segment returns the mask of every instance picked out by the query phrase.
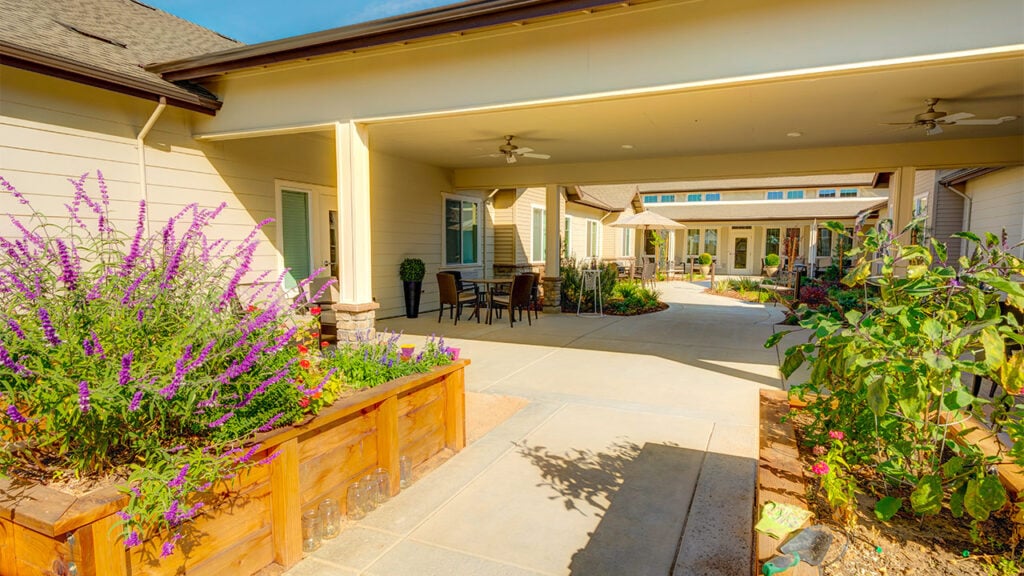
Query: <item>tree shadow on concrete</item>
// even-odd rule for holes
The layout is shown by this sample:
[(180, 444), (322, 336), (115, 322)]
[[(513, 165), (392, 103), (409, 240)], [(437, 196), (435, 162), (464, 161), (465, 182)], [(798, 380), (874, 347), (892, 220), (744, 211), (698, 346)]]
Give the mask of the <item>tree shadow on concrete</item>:
[(544, 479), (542, 485), (553, 489), (552, 499), (562, 499), (567, 511), (586, 514), (590, 508), (601, 520), (589, 537), (587, 544), (573, 555), (569, 569), (574, 576), (666, 576), (672, 573), (684, 528), (705, 456), (703, 452), (664, 444), (645, 443), (641, 446), (631, 441), (616, 441), (604, 451), (570, 450), (560, 453), (553, 452), (542, 446), (519, 445), (519, 453), (539, 469)]

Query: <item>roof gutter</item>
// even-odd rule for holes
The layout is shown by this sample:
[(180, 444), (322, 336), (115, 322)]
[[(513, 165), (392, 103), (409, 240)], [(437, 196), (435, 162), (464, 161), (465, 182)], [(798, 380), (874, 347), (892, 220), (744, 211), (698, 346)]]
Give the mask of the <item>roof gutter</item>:
[(146, 70), (160, 74), (168, 81), (204, 79), (236, 70), (391, 44), (401, 43), (446, 34), (458, 34), (470, 30), (575, 12), (585, 12), (602, 6), (629, 5), (629, 1), (589, 0), (476, 0), (289, 38), (236, 48), (199, 56), (149, 65)]
[(182, 94), (161, 88), (158, 84), (145, 82), (140, 80), (52, 55), (2, 42), (0, 42), (0, 64), (92, 86), (150, 100), (166, 99), (167, 103), (177, 107), (212, 115), (221, 108), (221, 102), (196, 95), (183, 98)]

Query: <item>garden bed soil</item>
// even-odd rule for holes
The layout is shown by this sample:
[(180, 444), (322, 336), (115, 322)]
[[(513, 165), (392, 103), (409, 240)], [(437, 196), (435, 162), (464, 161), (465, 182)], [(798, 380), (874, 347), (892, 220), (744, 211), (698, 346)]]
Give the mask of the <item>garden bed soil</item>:
[[(881, 522), (875, 517), (874, 507), (879, 497), (869, 494), (857, 494), (856, 525), (850, 529), (853, 539), (841, 560), (829, 566), (826, 573), (830, 576), (903, 575), (986, 576), (1019, 573), (1015, 570), (1008, 573), (996, 572), (991, 566), (1010, 555), (1005, 543), (1012, 542), (1013, 529), (1007, 508), (984, 524), (979, 539), (972, 540), (969, 520), (953, 518), (947, 506), (942, 512), (923, 521), (920, 517), (903, 510), (889, 522)], [(810, 509), (815, 515), (815, 522), (826, 525), (841, 539), (844, 527), (832, 519), (829, 506), (813, 477), (808, 477), (807, 500)], [(803, 440), (802, 427), (809, 422), (809, 416), (799, 415), (793, 419), (802, 466), (808, 470), (817, 459)], [(880, 486), (880, 479), (866, 472), (855, 472), (860, 487)], [(904, 493), (890, 493), (909, 502), (909, 490)]]
[(658, 305), (654, 307), (622, 313), (606, 309), (604, 312), (605, 315), (616, 316), (634, 316), (659, 312), (668, 309), (669, 305), (663, 302), (658, 302)]

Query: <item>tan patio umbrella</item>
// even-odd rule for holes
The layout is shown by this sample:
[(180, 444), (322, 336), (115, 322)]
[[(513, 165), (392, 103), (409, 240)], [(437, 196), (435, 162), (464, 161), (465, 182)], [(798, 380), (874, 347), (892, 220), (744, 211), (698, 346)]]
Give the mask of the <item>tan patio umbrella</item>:
[[(644, 231), (677, 230), (686, 228), (686, 226), (660, 214), (646, 210), (621, 219), (610, 225), (614, 227), (627, 228), (631, 228)], [(657, 278), (657, 268), (660, 261), (660, 245), (656, 244), (655, 265), (656, 263), (655, 278)]]

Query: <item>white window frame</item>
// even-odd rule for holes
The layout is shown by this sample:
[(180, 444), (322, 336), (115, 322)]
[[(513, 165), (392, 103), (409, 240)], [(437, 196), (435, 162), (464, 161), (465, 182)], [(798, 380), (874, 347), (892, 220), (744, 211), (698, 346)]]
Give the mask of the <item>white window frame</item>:
[(785, 236), (785, 226), (765, 226), (763, 230), (763, 236), (762, 247), (763, 255), (766, 256), (770, 253), (767, 252), (768, 246), (768, 232), (773, 229), (779, 231), (778, 244), (778, 251), (777, 255), (781, 258), (783, 256), (782, 247)]
[(573, 222), (572, 224), (573, 217), (570, 215), (565, 215), (563, 222), (563, 239), (562, 256), (568, 258), (572, 257), (572, 234)]
[[(531, 204), (530, 217), (530, 239), (528, 261), (533, 264), (546, 262), (547, 238), (546, 239), (547, 227), (547, 223), (546, 206), (535, 204)], [(542, 253), (540, 259), (535, 258), (536, 255), (533, 253), (536, 230), (534, 230), (534, 218), (536, 210), (542, 212), (541, 242), (540, 249)]]
[[(587, 227), (587, 239), (586, 258), (592, 258), (596, 257), (600, 259), (601, 253), (601, 222), (595, 219), (586, 219)], [(595, 231), (594, 238), (595, 242), (592, 244), (591, 239), (590, 228), (593, 224)], [(592, 248), (594, 248), (595, 253), (592, 253)]]
[(634, 243), (633, 229), (627, 228), (622, 229), (623, 234), (622, 239), (622, 256), (630, 257), (633, 256), (635, 241)]
[[(782, 190), (770, 190), (765, 192), (765, 199), (774, 201), (777, 200), (784, 200), (786, 197), (786, 192)], [(777, 194), (781, 196), (778, 198), (771, 198), (771, 194)]]
[(647, 195), (643, 195), (643, 203), (658, 203), (658, 195), (656, 194), (645, 194)]
[[(441, 266), (445, 269), (466, 269), (479, 268), (483, 266), (483, 251), (484, 203), (482, 198), (466, 195), (443, 193), (441, 201), (442, 205), (440, 228), (441, 226), (440, 260)], [(477, 261), (473, 263), (447, 263), (447, 243), (446, 224), (447, 220), (445, 212), (447, 200), (456, 200), (477, 203), (477, 213), (479, 221), (477, 228)]]
[[(806, 191), (801, 189), (795, 189), (793, 190), (787, 190), (785, 196), (785, 200), (791, 200), (806, 199)], [(799, 193), (799, 196), (791, 197), (791, 193)]]
[[(318, 263), (325, 259), (320, 249), (322, 235), (330, 231), (320, 230), (316, 216), (320, 213), (320, 198), (324, 195), (336, 195), (335, 189), (325, 186), (289, 180), (275, 179), (274, 184), (275, 219), (274, 224), (276, 246), (281, 248), (275, 251), (276, 267), (278, 274), (284, 271), (282, 209), (282, 191), (303, 193), (307, 195), (307, 219), (310, 237), (307, 249), (311, 267), (311, 273), (321, 267)], [(340, 233), (341, 222), (338, 222), (338, 228), (336, 232)], [(337, 210), (336, 206), (326, 208)]]

